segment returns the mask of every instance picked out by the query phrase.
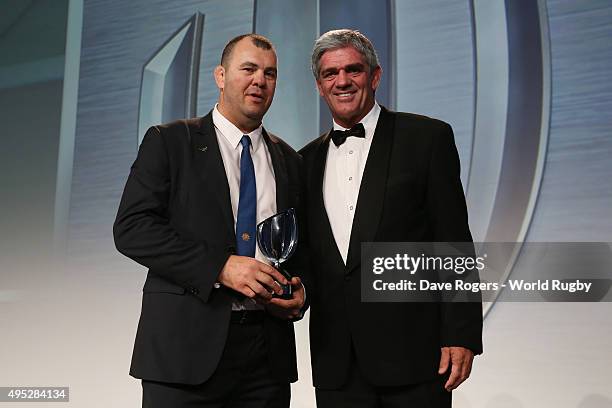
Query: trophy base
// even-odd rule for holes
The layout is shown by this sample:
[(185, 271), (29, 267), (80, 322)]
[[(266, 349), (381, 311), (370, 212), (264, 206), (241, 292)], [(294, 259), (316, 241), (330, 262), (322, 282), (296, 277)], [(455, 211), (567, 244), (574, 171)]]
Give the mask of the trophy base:
[[(285, 285), (279, 283), (283, 291), (283, 295), (274, 295), (274, 298), (275, 297), (287, 300), (293, 299), (292, 291), (292, 287), (290, 283), (286, 285)], [(290, 281), (292, 278), (291, 274), (290, 274), (283, 268), (279, 265), (276, 266), (278, 270), (286, 279)]]
[(273, 297), (282, 299), (287, 300), (289, 300), (293, 298), (291, 285), (286, 285), (280, 284), (281, 287), (283, 291), (282, 295), (273, 295)]

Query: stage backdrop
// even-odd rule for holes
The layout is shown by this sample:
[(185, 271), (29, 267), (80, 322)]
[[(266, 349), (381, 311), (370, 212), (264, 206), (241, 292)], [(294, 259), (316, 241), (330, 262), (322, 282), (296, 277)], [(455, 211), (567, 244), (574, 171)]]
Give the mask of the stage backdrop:
[[(111, 230), (122, 189), (146, 127), (180, 117), (205, 115), (214, 105), (218, 94), (211, 75), (226, 41), (239, 34), (253, 31), (267, 36), (275, 43), (280, 64), (277, 94), (263, 125), (298, 149), (332, 126), (329, 112), (317, 94), (309, 65), (309, 54), (316, 36), (332, 28), (358, 28), (374, 41), (380, 57), (384, 76), (376, 98), (388, 108), (433, 116), (452, 124), (462, 164), (461, 174), (467, 197), (472, 231), (477, 241), (612, 242), (612, 47), (612, 5), (609, 1), (418, 0), (134, 0), (129, 2), (100, 0), (7, 0), (0, 4), (0, 112), (1, 123), (0, 176), (0, 386), (70, 386), (70, 407), (134, 407), (140, 403), (140, 383), (127, 375), (146, 271), (114, 250)], [(484, 355), (476, 358), (471, 379), (454, 394), (455, 407), (513, 407), (597, 408), (612, 407), (612, 393), (607, 375), (612, 364), (612, 303), (510, 303), (499, 302), (486, 304)], [(293, 408), (315, 407), (310, 377), (307, 316), (297, 326), (300, 381), (293, 386)]]

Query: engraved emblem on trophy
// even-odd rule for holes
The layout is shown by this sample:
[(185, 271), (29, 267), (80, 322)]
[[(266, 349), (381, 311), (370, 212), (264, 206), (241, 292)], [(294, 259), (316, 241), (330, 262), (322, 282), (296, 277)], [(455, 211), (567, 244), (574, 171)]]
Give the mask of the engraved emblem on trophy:
[[(291, 257), (295, 250), (298, 238), (297, 220), (294, 208), (290, 208), (266, 219), (257, 225), (257, 242), (261, 252), (286, 279), (291, 281), (292, 275), (282, 268), (281, 264)], [(292, 299), (292, 294), (291, 285), (281, 285), (283, 293), (280, 297), (284, 299)]]

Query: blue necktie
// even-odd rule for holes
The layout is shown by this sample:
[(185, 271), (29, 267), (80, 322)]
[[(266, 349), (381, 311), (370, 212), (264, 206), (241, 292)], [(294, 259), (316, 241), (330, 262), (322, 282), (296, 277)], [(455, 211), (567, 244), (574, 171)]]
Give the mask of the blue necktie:
[(240, 161), (240, 188), (238, 209), (236, 227), (237, 251), (237, 255), (255, 257), (255, 253), (256, 237), (255, 233), (256, 227), (256, 206), (257, 202), (255, 172), (253, 163), (250, 152), (251, 139), (248, 135), (244, 135), (240, 142), (243, 146)]

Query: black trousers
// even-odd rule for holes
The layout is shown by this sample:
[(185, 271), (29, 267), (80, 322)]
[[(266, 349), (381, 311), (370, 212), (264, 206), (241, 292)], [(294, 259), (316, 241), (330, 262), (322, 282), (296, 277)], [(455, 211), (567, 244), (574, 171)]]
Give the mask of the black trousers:
[(280, 383), (272, 377), (268, 362), (268, 353), (265, 342), (262, 323), (249, 324), (231, 323), (224, 351), (220, 363), (212, 377), (205, 383), (198, 385), (172, 384), (142, 380), (143, 395), (142, 408), (283, 408), (288, 408), (290, 399), (290, 387), (288, 382)]
[(371, 385), (364, 377), (357, 363), (356, 358), (353, 353), (351, 366), (347, 382), (342, 388), (329, 390), (317, 388), (316, 393), (317, 408), (451, 408), (452, 398), (451, 392), (446, 391), (443, 387), (449, 375), (443, 375), (432, 381), (416, 384), (401, 386), (383, 387)]

